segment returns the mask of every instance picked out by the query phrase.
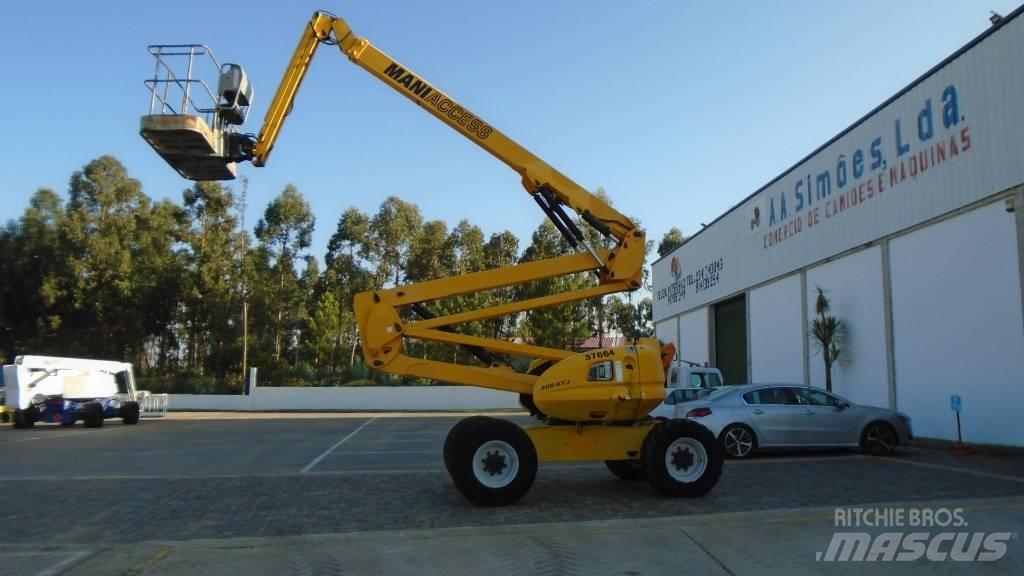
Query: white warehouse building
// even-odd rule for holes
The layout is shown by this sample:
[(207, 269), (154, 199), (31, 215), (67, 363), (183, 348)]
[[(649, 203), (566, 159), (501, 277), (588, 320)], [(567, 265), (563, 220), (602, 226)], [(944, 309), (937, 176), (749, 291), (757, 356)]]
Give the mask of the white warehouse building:
[(963, 437), (965, 442), (1024, 445), (1024, 191), (1024, 18), (1018, 9), (827, 143), (689, 238), (682, 246), (653, 264), (655, 335), (676, 344), (681, 358), (719, 366), (728, 382), (798, 382), (825, 388), (824, 362), (807, 332), (819, 286), (831, 301), (832, 314), (846, 325), (845, 360), (833, 369), (833, 390), (854, 402), (896, 408), (911, 416), (916, 436), (955, 440), (958, 433), (952, 395), (960, 396)]

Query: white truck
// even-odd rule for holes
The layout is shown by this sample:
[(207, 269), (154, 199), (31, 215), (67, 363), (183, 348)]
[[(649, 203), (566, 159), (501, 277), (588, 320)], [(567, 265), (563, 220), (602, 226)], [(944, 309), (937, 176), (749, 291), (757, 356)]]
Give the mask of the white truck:
[(704, 394), (711, 389), (725, 385), (724, 378), (719, 370), (706, 364), (677, 359), (670, 368), (668, 378), (666, 382), (666, 397), (664, 402), (658, 406), (650, 413), (651, 417), (668, 419), (673, 418), (675, 404), (699, 399)]
[(84, 359), (26, 355), (17, 357), (14, 363), (3, 367), (4, 406), (7, 411), (13, 410), (12, 419), (15, 428), (32, 428), (36, 422), (50, 422), (69, 426), (81, 419), (86, 427), (99, 428), (107, 418), (121, 418), (124, 424), (133, 425), (138, 423), (143, 410), (139, 400), (150, 395), (136, 391), (131, 363)]

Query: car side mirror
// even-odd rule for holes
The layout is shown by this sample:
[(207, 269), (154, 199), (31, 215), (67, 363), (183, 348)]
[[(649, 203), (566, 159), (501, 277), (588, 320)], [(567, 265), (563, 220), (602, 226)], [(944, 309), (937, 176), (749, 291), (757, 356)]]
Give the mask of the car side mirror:
[(850, 407), (849, 403), (841, 402), (837, 405), (837, 411), (842, 411)]

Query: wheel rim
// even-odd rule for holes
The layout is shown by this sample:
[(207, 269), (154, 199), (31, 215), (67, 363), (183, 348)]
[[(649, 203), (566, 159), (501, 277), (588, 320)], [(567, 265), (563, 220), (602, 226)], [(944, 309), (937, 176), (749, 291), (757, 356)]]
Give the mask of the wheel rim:
[(867, 435), (867, 443), (871, 452), (879, 454), (885, 454), (889, 453), (893, 450), (895, 443), (894, 433), (885, 426), (875, 425), (870, 428)]
[(697, 480), (702, 476), (707, 467), (708, 460), (707, 453), (702, 443), (692, 438), (679, 438), (671, 444), (665, 454), (665, 463), (669, 476), (674, 480), (681, 483), (689, 483)]
[(725, 435), (723, 443), (726, 450), (729, 454), (735, 457), (743, 457), (749, 454), (753, 447), (753, 438), (751, 433), (744, 428), (737, 427), (729, 430)]
[(499, 440), (492, 440), (483, 444), (476, 450), (473, 460), (473, 470), (475, 479), (488, 488), (501, 488), (507, 486), (516, 478), (519, 468), (519, 458), (514, 448), (507, 443)]

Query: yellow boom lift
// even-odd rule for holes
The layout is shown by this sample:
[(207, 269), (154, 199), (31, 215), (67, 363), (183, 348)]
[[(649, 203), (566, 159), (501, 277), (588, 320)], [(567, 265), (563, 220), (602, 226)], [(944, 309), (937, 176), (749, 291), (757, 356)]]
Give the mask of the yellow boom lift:
[[(478, 416), (466, 418), (452, 428), (444, 443), (443, 460), (456, 487), (472, 503), (501, 506), (519, 500), (532, 486), (539, 461), (604, 461), (614, 474), (626, 480), (648, 479), (659, 492), (671, 496), (701, 496), (715, 485), (721, 473), (722, 451), (708, 429), (690, 420), (658, 421), (647, 414), (664, 399), (666, 371), (676, 349), (645, 337), (631, 344), (581, 353), (462, 334), (454, 327), (467, 323), (640, 288), (645, 257), (645, 235), (634, 222), (527, 150), (463, 105), (356, 34), (343, 19), (318, 11), (306, 26), (257, 136), (241, 134), (234, 128), (245, 121), (253, 92), (243, 68), (234, 64), (221, 65), (205, 45), (151, 45), (158, 71), (146, 83), (152, 93), (150, 114), (141, 118), (141, 134), (183, 177), (194, 180), (234, 179), (237, 161), (265, 165), (315, 53), (321, 44), (336, 45), (350, 60), (518, 172), (526, 190), (576, 250), (574, 254), (459, 276), (361, 293), (355, 297), (354, 308), (366, 362), (377, 369), (398, 374), (519, 393), (521, 402), (542, 424), (524, 429), (506, 420)], [(599, 279), (597, 286), (438, 317), (426, 305), (433, 300), (580, 273), (595, 273)], [(403, 353), (406, 338), (462, 346), (480, 361), (476, 366), (411, 357)], [(198, 59), (209, 58), (220, 70), (216, 94), (191, 74)], [(581, 229), (585, 222), (615, 244), (611, 249), (589, 246)], [(519, 372), (503, 361), (505, 355), (531, 358), (529, 370)], [(167, 61), (172, 57), (187, 58), (189, 74), (178, 78)], [(197, 106), (197, 95), (209, 95), (213, 106)], [(184, 93), (180, 106), (167, 95), (176, 90)]]

